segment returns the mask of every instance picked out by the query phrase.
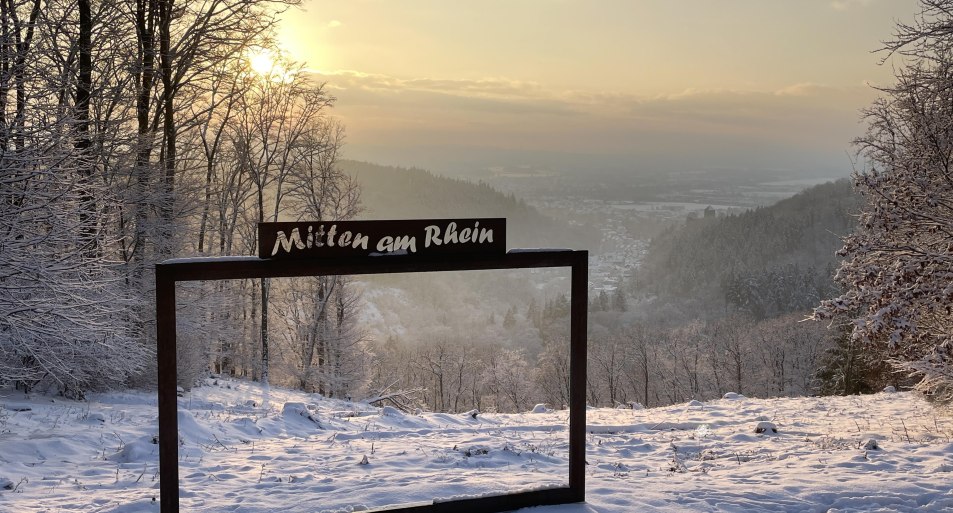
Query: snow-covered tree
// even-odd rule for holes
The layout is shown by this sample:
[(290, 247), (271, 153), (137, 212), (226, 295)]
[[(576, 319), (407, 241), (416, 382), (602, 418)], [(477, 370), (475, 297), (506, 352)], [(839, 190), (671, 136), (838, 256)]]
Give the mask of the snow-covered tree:
[(864, 112), (868, 127), (866, 134), (855, 141), (863, 166), (854, 173), (855, 184), (866, 200), (856, 231), (846, 238), (841, 253), (846, 259), (836, 275), (845, 292), (839, 297), (822, 303), (815, 316), (851, 318), (853, 336), (899, 368), (920, 376), (919, 389), (946, 400), (953, 399), (953, 203), (953, 0), (921, 0), (921, 13), (913, 25), (899, 24), (895, 39), (886, 43), (886, 52), (902, 56), (903, 65), (898, 67), (895, 85), (881, 89), (883, 96)]
[(522, 351), (498, 347), (488, 346), (481, 353), (480, 358), (483, 370), (481, 392), (486, 396), (484, 404), (480, 405), (484, 409), (492, 409), (499, 412), (523, 411), (532, 406), (534, 400), (538, 394), (532, 381), (533, 373), (528, 364)]
[[(253, 75), (249, 65), (250, 49), (273, 46), (279, 11), (300, 3), (296, 0), (227, 0), (211, 3), (163, 0), (76, 0), (14, 0), (0, 9), (0, 258), (0, 382), (29, 384), (45, 380), (71, 391), (120, 383), (141, 368), (136, 384), (154, 381), (148, 355), (153, 350), (152, 265), (168, 257), (211, 252), (230, 254), (254, 246), (255, 214), (279, 209), (276, 176), (296, 176), (301, 190), (298, 211), (308, 210), (305, 188), (315, 183), (309, 172), (333, 169), (342, 129), (326, 119), (307, 126), (306, 134), (290, 146), (268, 145), (275, 140), (290, 141), (289, 130), (276, 135), (274, 125), (255, 124), (254, 114), (273, 113), (287, 125), (306, 108), (293, 111), (275, 99), (290, 88), (288, 78)], [(238, 302), (222, 303), (223, 284), (199, 287), (183, 287), (179, 297), (187, 307), (179, 319), (182, 345), (180, 377), (201, 375), (213, 353), (217, 371), (261, 371), (262, 345), (248, 343), (250, 333), (234, 336), (238, 329), (211, 331), (216, 322), (260, 329), (268, 315), (249, 322), (234, 322), (265, 311), (253, 288), (244, 283)], [(330, 99), (314, 93), (301, 101), (316, 111), (328, 105)], [(265, 206), (255, 209), (254, 193), (259, 184), (271, 188)], [(255, 160), (262, 146), (284, 164)], [(258, 130), (241, 139), (241, 121)], [(356, 188), (351, 187), (338, 197), (356, 198)]]
[(571, 395), (569, 345), (569, 341), (565, 338), (553, 338), (543, 340), (543, 348), (538, 358), (536, 376), (536, 383), (546, 403), (555, 408), (561, 408), (568, 407)]
[[(103, 83), (111, 44), (101, 44), (93, 53), (90, 38), (109, 33), (110, 9), (97, 10), (94, 21), (88, 2), (69, 3), (53, 2), (9, 2), (0, 9), (0, 206), (0, 386), (13, 382), (26, 388), (40, 386), (78, 397), (88, 390), (121, 384), (147, 362), (145, 349), (136, 343), (123, 320), (128, 318), (128, 303), (112, 249), (121, 243), (110, 229), (120, 200), (102, 172), (108, 165), (112, 144), (104, 139), (111, 130), (98, 123), (106, 118), (101, 109), (104, 99), (116, 100), (115, 92)], [(91, 95), (94, 77), (97, 95)]]
[(50, 155), (36, 154), (32, 142), (24, 142), (25, 149), (0, 151), (0, 231), (3, 241), (0, 245), (0, 385), (13, 382), (28, 388), (47, 384), (60, 392), (78, 396), (89, 390), (121, 384), (126, 378), (140, 370), (146, 361), (144, 349), (131, 338), (122, 323), (116, 321), (126, 306), (114, 270), (116, 266), (92, 249), (96, 242), (102, 242), (95, 232), (91, 240), (84, 235), (82, 222), (99, 223), (89, 218), (81, 219), (74, 213), (84, 209), (88, 200), (100, 204), (106, 193), (102, 189), (80, 188), (76, 170), (57, 166), (69, 152)]
[(808, 395), (816, 389), (816, 376), (822, 357), (826, 351), (833, 347), (836, 333), (819, 323), (803, 322), (803, 314), (792, 314), (760, 322), (749, 329), (747, 335), (749, 351), (755, 360), (757, 387), (752, 395), (765, 396), (795, 396)]
[(347, 397), (360, 390), (366, 377), (369, 353), (364, 334), (357, 321), (362, 296), (353, 288), (350, 277), (335, 276), (331, 277), (308, 277), (281, 284), (279, 296), (274, 298), (275, 308), (281, 319), (277, 324), (280, 328), (279, 349), (279, 367), (290, 376), (295, 387), (311, 392), (317, 392), (329, 397)]

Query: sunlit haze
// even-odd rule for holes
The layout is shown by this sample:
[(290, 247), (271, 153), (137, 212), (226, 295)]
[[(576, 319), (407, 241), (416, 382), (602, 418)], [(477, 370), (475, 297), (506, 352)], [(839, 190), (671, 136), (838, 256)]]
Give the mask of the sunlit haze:
[(876, 97), (869, 84), (889, 84), (892, 71), (874, 51), (891, 35), (896, 19), (912, 20), (917, 5), (912, 0), (694, 1), (606, 1), (598, 3), (568, 0), (458, 2), (428, 1), (387, 2), (367, 0), (342, 2), (306, 1), (304, 9), (286, 13), (281, 35), (284, 48), (315, 71), (338, 98), (336, 112), (348, 130), (347, 156), (381, 163), (426, 166), (445, 172), (477, 171), (493, 166), (587, 167), (636, 170), (695, 170), (701, 168), (772, 168), (801, 173), (843, 175), (850, 171), (850, 141), (863, 132), (857, 111)]

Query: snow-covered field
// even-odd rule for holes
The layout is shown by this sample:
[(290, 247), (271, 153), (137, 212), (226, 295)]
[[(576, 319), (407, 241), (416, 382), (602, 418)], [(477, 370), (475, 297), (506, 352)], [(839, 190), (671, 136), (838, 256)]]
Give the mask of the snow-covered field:
[[(533, 509), (533, 513), (672, 511), (953, 511), (953, 418), (910, 393), (884, 393), (868, 396), (759, 400), (738, 397), (645, 410), (588, 410), (587, 503)], [(517, 414), (408, 414), (278, 389), (267, 391), (248, 381), (212, 381), (180, 399), (180, 470), (183, 512), (281, 512), (350, 511), (450, 497), (510, 492), (565, 483), (567, 474), (567, 410)], [(96, 395), (82, 402), (0, 392), (0, 512), (158, 512), (156, 409), (153, 394), (132, 392)]]

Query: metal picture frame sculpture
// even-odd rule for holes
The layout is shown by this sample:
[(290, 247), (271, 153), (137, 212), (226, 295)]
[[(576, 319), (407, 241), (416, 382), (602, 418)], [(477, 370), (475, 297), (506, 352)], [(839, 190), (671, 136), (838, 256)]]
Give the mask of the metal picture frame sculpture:
[(158, 380), (160, 513), (179, 513), (178, 443), (176, 345), (176, 284), (180, 282), (238, 279), (508, 269), (568, 267), (571, 271), (569, 465), (568, 486), (403, 507), (385, 507), (392, 512), (437, 513), (493, 513), (534, 506), (581, 502), (585, 501), (586, 357), (587, 346), (588, 250), (505, 250), (505, 218), (464, 219), (271, 223), (259, 223), (259, 257), (216, 257), (167, 260), (156, 265), (156, 304)]

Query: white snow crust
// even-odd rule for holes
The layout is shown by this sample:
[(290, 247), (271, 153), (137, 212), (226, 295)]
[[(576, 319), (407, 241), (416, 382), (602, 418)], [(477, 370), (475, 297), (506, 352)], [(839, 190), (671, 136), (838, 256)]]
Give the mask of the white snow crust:
[[(953, 417), (909, 392), (861, 396), (761, 400), (740, 397), (648, 409), (588, 409), (587, 414), (587, 503), (531, 509), (532, 513), (600, 513), (691, 511), (953, 511)], [(257, 513), (274, 512), (350, 511), (566, 485), (568, 410), (540, 411), (517, 414), (413, 414), (275, 388), (266, 390), (249, 382), (218, 379), (179, 398), (181, 511)], [(126, 392), (92, 395), (88, 403), (9, 392), (0, 392), (0, 512), (71, 512), (158, 513), (157, 411), (154, 392)], [(778, 433), (755, 433), (753, 425), (776, 425)]]

